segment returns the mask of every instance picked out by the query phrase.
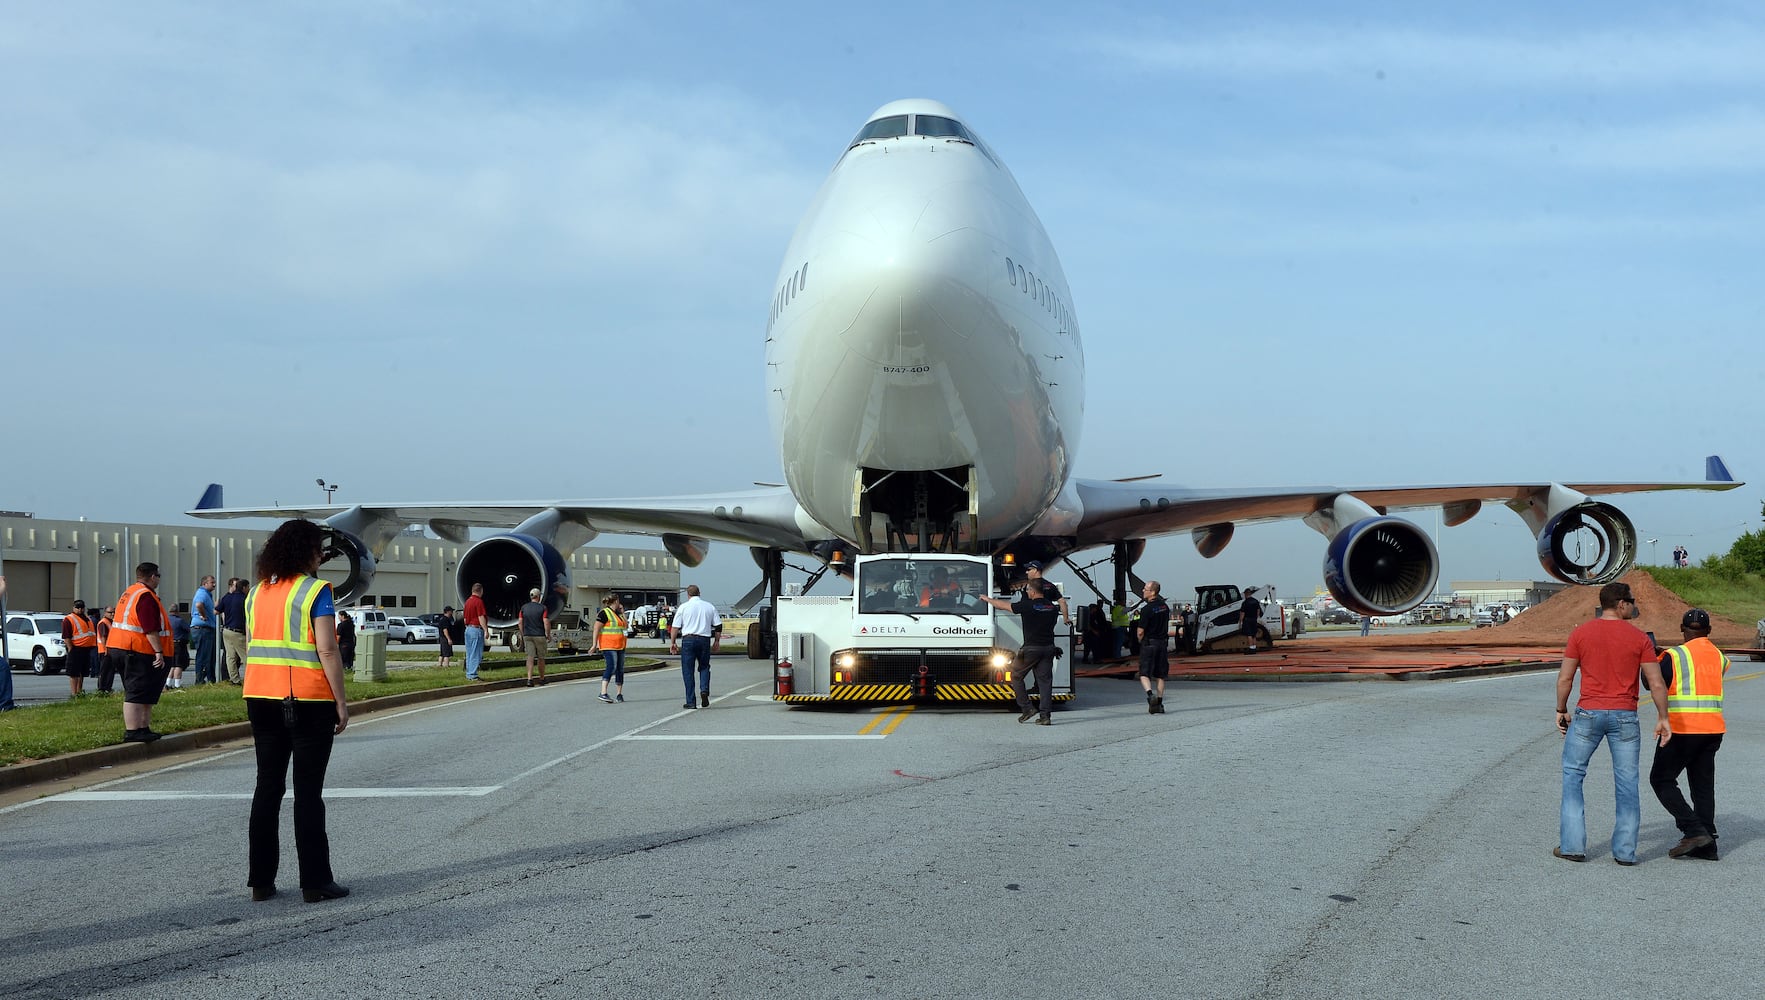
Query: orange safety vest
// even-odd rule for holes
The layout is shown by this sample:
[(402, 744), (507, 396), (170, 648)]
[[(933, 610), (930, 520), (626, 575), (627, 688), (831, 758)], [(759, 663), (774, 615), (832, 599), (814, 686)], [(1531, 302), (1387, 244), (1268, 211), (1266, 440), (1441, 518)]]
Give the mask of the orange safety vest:
[(1667, 694), (1669, 725), (1674, 734), (1717, 734), (1727, 732), (1722, 713), (1723, 678), (1731, 663), (1730, 659), (1706, 637), (1700, 637), (1666, 651), (1672, 671)]
[[(136, 583), (126, 590), (118, 602), (118, 609), (111, 627), (108, 644), (110, 649), (118, 649), (148, 655), (160, 653), (169, 657), (173, 653), (170, 620), (156, 594), (143, 583)], [(159, 610), (160, 630), (152, 634), (158, 637), (157, 649), (141, 623), (139, 603), (144, 599)]]
[(300, 701), (333, 702), (335, 697), (318, 656), (311, 612), (320, 594), (328, 592), (329, 584), (316, 577), (299, 575), (258, 584), (250, 592), (246, 604), (247, 653), (243, 697), (281, 699), (291, 696)]
[(74, 613), (70, 613), (63, 618), (70, 625), (72, 633), (71, 640), (71, 645), (75, 647), (94, 647), (98, 640), (91, 624), (84, 616)]
[(95, 632), (98, 654), (102, 656), (107, 655), (108, 635), (111, 624), (101, 617), (95, 626)]
[(626, 619), (609, 607), (605, 607), (600, 610), (599, 633), (599, 649), (623, 650), (627, 647)]

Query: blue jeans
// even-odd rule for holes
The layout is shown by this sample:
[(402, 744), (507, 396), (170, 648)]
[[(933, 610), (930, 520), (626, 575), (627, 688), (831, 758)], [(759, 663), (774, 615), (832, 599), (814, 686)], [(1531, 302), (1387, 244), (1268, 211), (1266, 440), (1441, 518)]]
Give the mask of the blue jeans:
[(483, 628), (468, 626), (464, 631), (466, 649), (465, 670), (468, 679), (477, 679), (480, 666), (485, 650), (485, 634)]
[(623, 687), (625, 649), (620, 649), (601, 649), (604, 665), (602, 681), (604, 685), (609, 679)]
[(215, 681), (215, 630), (211, 627), (196, 626), (191, 629), (195, 647), (194, 656), (194, 664), (198, 683), (210, 683)]
[(697, 667), (699, 692), (708, 696), (710, 688), (710, 654), (711, 638), (702, 636), (684, 635), (680, 637), (681, 665), (684, 684), (686, 701), (690, 703), (694, 701), (694, 668), (696, 662)]
[(1586, 854), (1586, 828), (1583, 786), (1588, 764), (1603, 738), (1609, 745), (1615, 781), (1615, 818), (1611, 844), (1612, 858), (1627, 862), (1635, 860), (1640, 826), (1639, 784), (1640, 726), (1637, 711), (1575, 709), (1561, 754), (1563, 771), (1559, 850), (1565, 854)]

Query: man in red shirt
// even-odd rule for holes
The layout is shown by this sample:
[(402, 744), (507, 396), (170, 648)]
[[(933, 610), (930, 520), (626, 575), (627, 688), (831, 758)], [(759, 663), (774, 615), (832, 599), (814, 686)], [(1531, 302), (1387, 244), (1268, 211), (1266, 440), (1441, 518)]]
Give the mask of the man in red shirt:
[[(1588, 763), (1602, 740), (1608, 741), (1613, 766), (1616, 796), (1615, 819), (1611, 845), (1613, 860), (1623, 866), (1635, 865), (1640, 823), (1639, 787), (1640, 725), (1638, 717), (1639, 673), (1646, 679), (1656, 710), (1654, 737), (1663, 746), (1670, 738), (1666, 692), (1652, 639), (1629, 622), (1639, 615), (1629, 584), (1611, 583), (1600, 589), (1600, 617), (1576, 627), (1568, 639), (1557, 682), (1557, 728), (1565, 734), (1559, 844), (1552, 854), (1569, 861), (1585, 861), (1586, 834), (1583, 786)], [(1577, 672), (1582, 676), (1581, 697), (1572, 715), (1567, 706)]]
[(482, 583), (474, 583), (463, 610), (466, 651), (465, 664), (467, 680), (477, 681), (488, 633), (487, 610), (482, 598), (483, 588)]

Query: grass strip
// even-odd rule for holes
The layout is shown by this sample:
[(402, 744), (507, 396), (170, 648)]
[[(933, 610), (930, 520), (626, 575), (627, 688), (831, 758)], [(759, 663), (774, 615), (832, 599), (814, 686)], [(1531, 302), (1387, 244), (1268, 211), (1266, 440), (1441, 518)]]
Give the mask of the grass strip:
[[(24, 707), (0, 714), (0, 766), (120, 743), (123, 733), (120, 684), (118, 692), (108, 697), (89, 693), (77, 699)], [(153, 711), (152, 726), (156, 732), (173, 733), (247, 720), (241, 688), (225, 683), (167, 690)], [(415, 691), (468, 686), (462, 667), (445, 670), (429, 667), (392, 667), (384, 681), (356, 682), (346, 670), (346, 695), (352, 704), (362, 700)], [(480, 668), (480, 675), (492, 681), (525, 676), (525, 658), (487, 655)], [(662, 662), (654, 657), (630, 656), (626, 670), (646, 668)], [(599, 660), (586, 663), (557, 665), (554, 670), (600, 669)], [(433, 662), (434, 653), (406, 655), (423, 662)]]

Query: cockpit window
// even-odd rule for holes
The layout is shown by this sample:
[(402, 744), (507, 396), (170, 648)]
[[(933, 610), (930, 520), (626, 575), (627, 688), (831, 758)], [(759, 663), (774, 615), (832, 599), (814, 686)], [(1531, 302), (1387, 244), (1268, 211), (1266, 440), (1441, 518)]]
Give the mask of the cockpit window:
[(922, 114), (915, 116), (914, 131), (916, 135), (935, 137), (953, 137), (973, 142), (973, 140), (967, 129), (957, 121), (945, 117)]
[(906, 114), (881, 118), (873, 121), (864, 126), (852, 141), (853, 145), (864, 141), (885, 138), (902, 137), (908, 134), (909, 118)]

